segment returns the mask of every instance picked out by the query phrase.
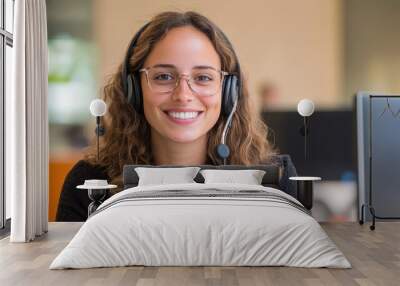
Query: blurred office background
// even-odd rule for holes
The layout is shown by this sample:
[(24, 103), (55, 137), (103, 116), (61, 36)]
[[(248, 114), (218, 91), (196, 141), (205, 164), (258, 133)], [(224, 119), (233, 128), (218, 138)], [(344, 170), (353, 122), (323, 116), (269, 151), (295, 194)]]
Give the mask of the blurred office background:
[[(323, 180), (315, 185), (314, 217), (322, 221), (356, 221), (356, 138), (353, 105), (355, 91), (362, 90), (396, 93), (400, 91), (400, 38), (397, 31), (400, 26), (400, 0), (275, 0), (225, 1), (163, 0), (146, 1), (116, 0), (47, 0), (49, 58), (50, 183), (49, 206), (49, 219), (54, 220), (60, 191), (66, 173), (83, 155), (84, 149), (94, 137), (94, 121), (89, 112), (89, 104), (92, 99), (101, 96), (102, 86), (121, 62), (129, 42), (138, 29), (156, 13), (167, 10), (194, 10), (207, 16), (223, 29), (234, 45), (249, 85), (252, 97), (270, 128), (271, 138), (282, 153), (290, 153), (300, 175), (322, 176)], [(298, 132), (303, 120), (296, 112), (297, 102), (303, 98), (314, 100), (316, 112), (311, 119), (310, 159), (304, 161), (303, 138)]]

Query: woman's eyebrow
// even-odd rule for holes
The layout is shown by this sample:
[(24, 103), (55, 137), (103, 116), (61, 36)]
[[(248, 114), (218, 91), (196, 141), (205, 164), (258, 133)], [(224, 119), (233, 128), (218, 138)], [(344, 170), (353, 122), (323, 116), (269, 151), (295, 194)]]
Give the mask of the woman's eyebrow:
[[(171, 64), (157, 64), (151, 67), (155, 67), (170, 68), (178, 69), (177, 68), (175, 65)], [(196, 65), (198, 66), (194, 66), (193, 69), (216, 69), (215, 67), (206, 65)]]
[(176, 70), (176, 66), (171, 64), (157, 64), (152, 67), (156, 67), (171, 68), (175, 68)]
[(201, 65), (193, 67), (193, 69), (211, 69), (209, 68), (214, 69), (216, 68), (212, 66), (210, 66), (204, 65)]

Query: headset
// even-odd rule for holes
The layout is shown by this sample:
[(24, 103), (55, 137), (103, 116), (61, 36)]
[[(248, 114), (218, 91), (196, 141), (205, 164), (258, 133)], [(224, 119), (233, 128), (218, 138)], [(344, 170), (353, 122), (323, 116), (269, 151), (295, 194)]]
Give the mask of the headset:
[[(238, 59), (232, 45), (224, 33), (221, 30), (221, 33), (233, 52), (236, 63), (236, 70), (235, 74), (225, 75), (222, 85), (222, 92), (221, 113), (228, 119), (224, 127), (220, 144), (217, 145), (216, 152), (219, 157), (223, 160), (223, 164), (226, 165), (226, 160), (229, 156), (230, 152), (229, 148), (225, 143), (227, 134), (231, 125), (233, 115), (236, 110), (238, 101), (242, 90), (242, 86), (241, 71)], [(137, 43), (144, 30), (152, 23), (148, 22), (136, 33), (130, 43), (123, 63), (121, 75), (124, 96), (138, 114), (144, 114), (143, 105), (143, 100), (139, 70), (143, 67), (139, 66), (131, 72), (129, 61), (132, 56)]]

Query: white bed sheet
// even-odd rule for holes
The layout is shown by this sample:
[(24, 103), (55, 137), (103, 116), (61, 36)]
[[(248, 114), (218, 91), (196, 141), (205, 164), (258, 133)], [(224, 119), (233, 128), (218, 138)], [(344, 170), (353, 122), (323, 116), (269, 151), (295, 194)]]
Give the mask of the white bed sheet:
[(135, 265), (156, 266), (276, 266), (350, 268), (350, 264), (343, 254), (330, 239), (315, 219), (293, 206), (277, 201), (258, 198), (212, 197), (189, 197), (157, 198), (117, 201), (122, 198), (138, 192), (178, 190), (205, 191), (210, 188), (221, 191), (260, 190), (284, 197), (293, 202), (300, 204), (297, 200), (279, 190), (262, 186), (231, 184), (205, 184), (191, 183), (159, 186), (141, 186), (125, 190), (111, 197), (99, 207), (99, 212), (86, 221), (71, 241), (50, 265), (50, 269), (108, 267)]

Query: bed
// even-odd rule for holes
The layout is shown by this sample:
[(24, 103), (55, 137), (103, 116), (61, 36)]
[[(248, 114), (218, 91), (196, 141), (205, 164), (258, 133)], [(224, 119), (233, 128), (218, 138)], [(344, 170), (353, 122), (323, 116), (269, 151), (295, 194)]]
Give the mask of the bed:
[(113, 267), (134, 265), (155, 266), (276, 266), (350, 268), (349, 262), (303, 205), (295, 198), (279, 189), (280, 167), (275, 165), (241, 166), (198, 166), (200, 170), (219, 169), (236, 170), (242, 172), (249, 169), (264, 171), (259, 185), (233, 182), (227, 183), (204, 181), (204, 174), (197, 173), (192, 182), (143, 185), (139, 184), (138, 168), (150, 166), (125, 166), (123, 174), (125, 189), (102, 203), (94, 214), (90, 216), (75, 236), (50, 265), (50, 269)]

